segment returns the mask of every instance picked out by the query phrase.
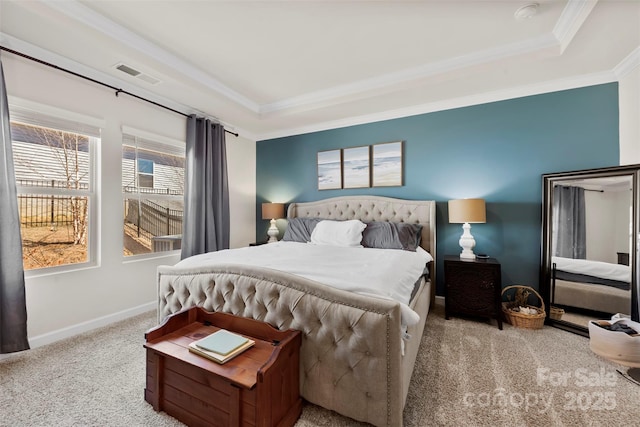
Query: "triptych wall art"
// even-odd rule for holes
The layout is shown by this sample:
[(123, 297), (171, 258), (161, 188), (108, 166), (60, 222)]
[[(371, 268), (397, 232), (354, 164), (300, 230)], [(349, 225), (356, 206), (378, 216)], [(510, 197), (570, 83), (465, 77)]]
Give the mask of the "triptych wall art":
[(403, 141), (396, 141), (371, 145), (317, 152), (317, 166), (318, 190), (378, 187), (403, 186)]

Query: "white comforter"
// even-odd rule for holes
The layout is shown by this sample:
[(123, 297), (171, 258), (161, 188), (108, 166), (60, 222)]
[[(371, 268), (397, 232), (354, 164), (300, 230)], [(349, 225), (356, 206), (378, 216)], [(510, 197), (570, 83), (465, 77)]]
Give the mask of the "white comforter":
[(423, 272), (426, 264), (433, 259), (430, 254), (421, 248), (414, 252), (400, 250), (329, 246), (306, 243), (286, 242), (279, 242), (259, 246), (218, 251), (190, 257), (179, 262), (176, 266), (189, 267), (201, 267), (217, 263), (251, 265), (279, 270), (303, 277), (340, 289), (366, 295), (395, 300), (401, 304), (402, 324), (413, 325), (419, 321), (419, 315), (409, 308), (409, 301), (414, 284)]
[(552, 257), (552, 263), (556, 263), (556, 269), (570, 273), (587, 275), (611, 280), (615, 280), (623, 282), (631, 282), (631, 270), (629, 266), (598, 261), (594, 261), (582, 259), (574, 259), (558, 257)]

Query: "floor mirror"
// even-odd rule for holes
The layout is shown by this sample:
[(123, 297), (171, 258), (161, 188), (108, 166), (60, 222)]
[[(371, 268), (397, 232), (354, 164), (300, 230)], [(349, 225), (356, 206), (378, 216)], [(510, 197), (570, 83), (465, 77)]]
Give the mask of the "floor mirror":
[(542, 254), (540, 289), (548, 309), (548, 324), (587, 336), (589, 320), (608, 319), (617, 314), (638, 321), (639, 304), (638, 297), (638, 245), (640, 237), (638, 198), (639, 189), (640, 165), (625, 166), (546, 174), (542, 175), (543, 187)]

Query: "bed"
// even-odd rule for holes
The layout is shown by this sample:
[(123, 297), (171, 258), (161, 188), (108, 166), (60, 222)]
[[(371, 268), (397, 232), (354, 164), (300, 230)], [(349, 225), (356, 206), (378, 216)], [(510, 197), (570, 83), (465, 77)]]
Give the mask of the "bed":
[[(418, 321), (408, 326), (402, 304), (397, 301), (331, 287), (314, 280), (269, 268), (225, 263), (203, 266), (162, 266), (158, 268), (158, 321), (189, 306), (201, 306), (210, 311), (222, 311), (267, 322), (280, 329), (296, 329), (302, 331), (300, 390), (304, 400), (352, 418), (378, 426), (401, 426), (403, 410), (428, 311), (435, 295), (435, 267), (431, 261), (428, 274), (421, 276), (407, 305), (418, 317)], [(322, 218), (332, 220), (359, 220), (366, 223), (385, 222), (422, 225), (419, 245), (435, 259), (435, 202), (405, 200), (374, 196), (334, 197), (314, 202), (293, 203), (289, 206), (287, 218)]]
[(552, 271), (554, 295), (553, 303), (559, 305), (567, 307), (576, 307), (604, 313), (622, 313), (629, 314), (631, 306), (631, 293), (630, 289), (631, 271), (629, 266), (590, 260), (552, 257)]

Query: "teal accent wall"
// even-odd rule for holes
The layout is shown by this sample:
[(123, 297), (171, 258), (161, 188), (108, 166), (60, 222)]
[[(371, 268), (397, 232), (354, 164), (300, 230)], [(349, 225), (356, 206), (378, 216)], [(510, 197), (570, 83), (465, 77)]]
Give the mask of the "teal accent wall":
[[(257, 142), (256, 164), (257, 218), (261, 218), (261, 202), (311, 201), (331, 197), (361, 194), (437, 201), (437, 242), (438, 294), (443, 295), (443, 255), (460, 253), (458, 240), (462, 232), (461, 224), (448, 224), (447, 200), (461, 198), (482, 198), (486, 200), (487, 224), (472, 224), (472, 233), (476, 241), (475, 253), (485, 253), (496, 258), (502, 265), (502, 285), (523, 284), (538, 288), (541, 238), (542, 183), (541, 174), (613, 166), (619, 163), (618, 83), (605, 84), (514, 99), (349, 127)], [(318, 151), (345, 148), (400, 140), (404, 141), (404, 185), (400, 187), (318, 191), (317, 186), (316, 157)], [(258, 220), (256, 227), (257, 240), (266, 240), (267, 221)], [(282, 235), (286, 221), (278, 220)]]

